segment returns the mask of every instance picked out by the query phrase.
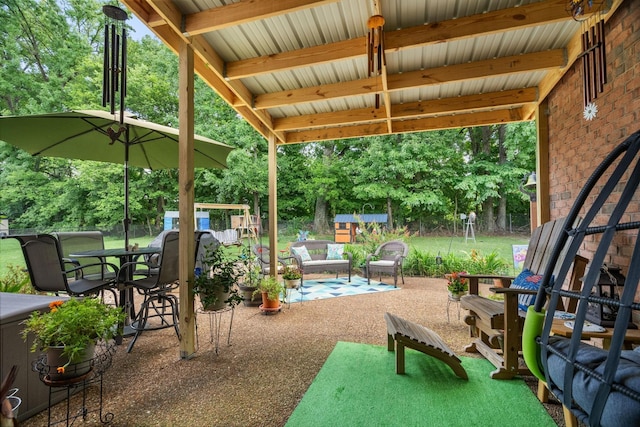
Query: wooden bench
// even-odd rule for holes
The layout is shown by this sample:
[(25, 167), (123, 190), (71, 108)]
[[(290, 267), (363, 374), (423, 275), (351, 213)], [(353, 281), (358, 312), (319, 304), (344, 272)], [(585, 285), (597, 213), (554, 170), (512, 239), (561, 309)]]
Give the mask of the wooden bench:
[(457, 376), (468, 381), (467, 373), (461, 364), (461, 361), (439, 336), (433, 331), (425, 327), (398, 317), (389, 313), (385, 313), (384, 316), (387, 326), (388, 342), (388, 351), (395, 351), (396, 355), (396, 374), (405, 374), (405, 365), (404, 348), (407, 347), (411, 348), (438, 359), (447, 364)]
[[(523, 312), (518, 311), (518, 295), (536, 293), (535, 291), (509, 288), (513, 277), (481, 275), (462, 275), (469, 280), (469, 294), (461, 298), (461, 307), (470, 311), (464, 319), (470, 328), (470, 335), (478, 338), (465, 348), (465, 352), (479, 352), (497, 368), (490, 376), (494, 379), (509, 379), (520, 374), (529, 374), (528, 370), (519, 360), (522, 343), (522, 329), (524, 322)], [(536, 274), (542, 275), (556, 243), (563, 230), (565, 218), (548, 222), (537, 228), (532, 235), (523, 267)], [(492, 300), (479, 295), (479, 279), (499, 278), (504, 288), (490, 288), (494, 292), (504, 294), (504, 301)], [(569, 281), (569, 290), (580, 290), (580, 279), (583, 275), (587, 264), (587, 259), (578, 255), (574, 260), (573, 268)]]

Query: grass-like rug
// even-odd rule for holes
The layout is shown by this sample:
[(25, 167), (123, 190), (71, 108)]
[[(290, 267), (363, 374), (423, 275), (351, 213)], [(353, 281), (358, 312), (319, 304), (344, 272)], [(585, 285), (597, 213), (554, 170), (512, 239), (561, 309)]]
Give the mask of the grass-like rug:
[(469, 377), (468, 382), (456, 377), (447, 365), (438, 360), (411, 349), (406, 349), (406, 375), (396, 375), (394, 353), (387, 351), (386, 347), (362, 344), (339, 342), (336, 346), (287, 422), (286, 427), (339, 426), (491, 426), (496, 425), (544, 427), (556, 425), (523, 380), (493, 380), (488, 377), (493, 367), (487, 360), (465, 357), (461, 358)]
[[(359, 276), (352, 276), (349, 283), (347, 277), (331, 278), (312, 280), (304, 280), (302, 291), (302, 301), (308, 301), (336, 297), (357, 295), (388, 291), (398, 290), (401, 288), (395, 288), (391, 285), (373, 280), (368, 284), (367, 279)], [(288, 290), (287, 300), (291, 302), (301, 302), (301, 293), (294, 289)]]

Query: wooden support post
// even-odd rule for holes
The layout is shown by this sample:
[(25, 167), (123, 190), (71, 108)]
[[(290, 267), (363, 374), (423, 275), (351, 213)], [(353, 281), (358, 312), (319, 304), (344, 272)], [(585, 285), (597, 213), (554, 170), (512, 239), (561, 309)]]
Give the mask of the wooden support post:
[(272, 276), (277, 276), (278, 268), (278, 262), (277, 258), (278, 254), (277, 241), (277, 148), (275, 135), (272, 132), (269, 136), (268, 147), (268, 170), (269, 192), (269, 235), (270, 257), (270, 271)]
[(194, 196), (194, 96), (193, 92), (194, 78), (194, 57), (191, 45), (181, 41), (179, 53), (179, 219), (180, 223), (179, 240), (180, 253), (179, 258), (179, 318), (180, 340), (180, 359), (187, 359), (192, 357), (195, 352), (195, 319), (193, 295), (193, 290), (195, 255)]

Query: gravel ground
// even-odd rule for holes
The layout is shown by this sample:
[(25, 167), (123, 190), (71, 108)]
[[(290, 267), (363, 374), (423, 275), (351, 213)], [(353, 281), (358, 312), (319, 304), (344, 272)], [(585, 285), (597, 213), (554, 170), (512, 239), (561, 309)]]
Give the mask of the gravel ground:
[[(328, 299), (292, 304), (276, 314), (263, 315), (257, 307), (240, 306), (235, 309), (230, 347), (226, 340), (231, 312), (223, 314), (219, 355), (210, 341), (208, 314), (198, 316), (198, 350), (190, 360), (180, 360), (178, 341), (173, 329), (146, 332), (138, 339), (132, 352), (127, 355), (125, 346), (119, 346), (113, 359), (113, 364), (104, 377), (104, 412), (113, 412), (114, 418), (109, 425), (120, 426), (283, 426), (337, 342), (342, 341), (386, 345), (386, 327), (383, 316), (386, 311), (431, 328), (443, 338), (454, 352), (467, 356), (463, 349), (470, 341), (467, 327), (457, 317), (457, 305), (451, 304), (451, 322), (447, 322), (447, 293), (444, 279), (407, 277), (400, 291)], [(558, 425), (564, 426), (561, 406), (555, 402), (544, 405)], [(20, 424), (25, 427), (47, 425), (46, 411)], [(89, 389), (89, 410), (97, 407), (97, 387)], [(54, 421), (64, 416), (65, 404), (58, 404), (52, 412)], [(99, 424), (97, 413), (89, 413), (87, 425)], [(527, 384), (534, 390), (538, 382), (526, 377)], [(74, 396), (71, 407), (79, 401), (79, 396)]]

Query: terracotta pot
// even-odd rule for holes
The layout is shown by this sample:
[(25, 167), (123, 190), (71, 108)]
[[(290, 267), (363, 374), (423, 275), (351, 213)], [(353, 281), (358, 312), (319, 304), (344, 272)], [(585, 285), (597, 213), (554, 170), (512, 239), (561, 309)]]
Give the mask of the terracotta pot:
[(49, 367), (49, 379), (53, 381), (67, 380), (76, 377), (81, 376), (89, 372), (92, 366), (95, 349), (95, 343), (88, 345), (83, 354), (80, 355), (77, 362), (71, 363), (65, 367), (64, 373), (58, 373), (57, 368), (65, 365), (69, 360), (68, 356), (61, 354), (64, 350), (64, 346), (55, 346), (47, 348), (47, 364)]
[(268, 299), (268, 295), (266, 292), (262, 292), (262, 307), (265, 309), (276, 309), (280, 307), (280, 302), (279, 298), (273, 299)]

